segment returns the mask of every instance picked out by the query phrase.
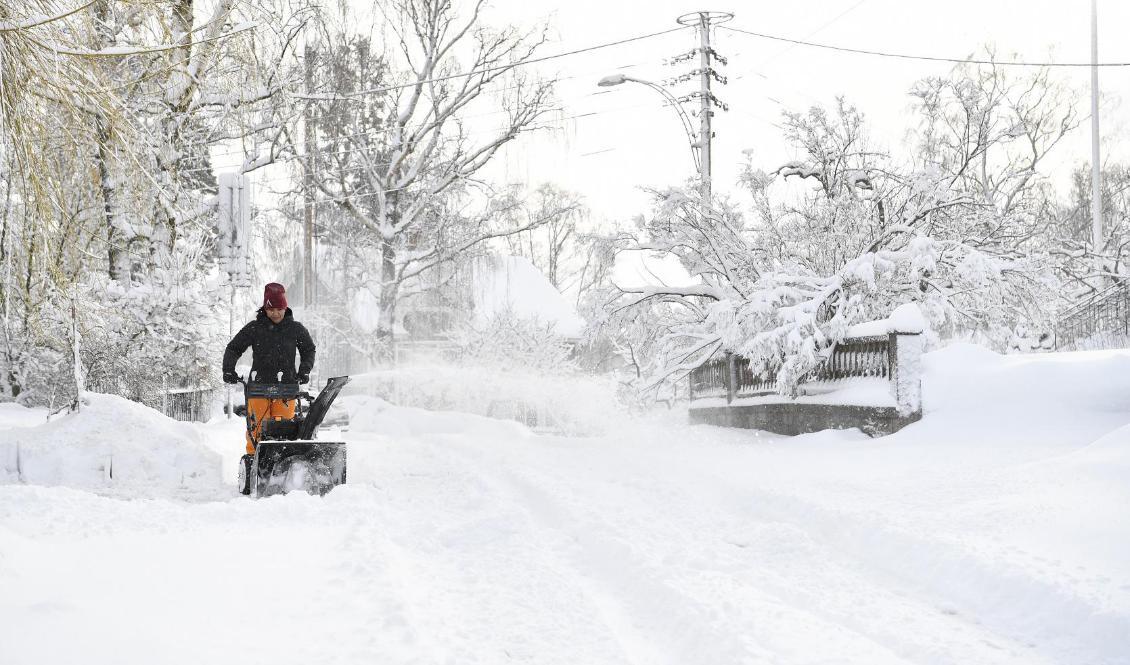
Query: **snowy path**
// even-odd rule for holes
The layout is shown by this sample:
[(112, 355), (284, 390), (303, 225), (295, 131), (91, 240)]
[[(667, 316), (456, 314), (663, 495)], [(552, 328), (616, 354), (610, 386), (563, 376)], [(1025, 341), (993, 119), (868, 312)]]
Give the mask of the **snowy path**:
[[(1100, 394), (1130, 394), (1130, 373), (1118, 364), (1105, 370), (1117, 383), (1062, 381), (1061, 393), (1037, 387), (1014, 403), (992, 404), (995, 422), (977, 409), (967, 381), (932, 384), (937, 410), (921, 424), (877, 441), (849, 431), (786, 439), (761, 433), (686, 426), (680, 417), (626, 425), (605, 437), (582, 439), (536, 436), (512, 423), (390, 407), (350, 433), (350, 483), (322, 498), (292, 495), (257, 501), (235, 496), (231, 486), (183, 497), (106, 496), (64, 487), (0, 485), (0, 664), (52, 663), (548, 663), (719, 664), (900, 663), (1112, 665), (1130, 663), (1130, 491), (1130, 411), (1123, 396), (1103, 404)], [(200, 428), (227, 460), (229, 478), (241, 446), (237, 424), (221, 423)], [(987, 373), (973, 382), (998, 392)], [(1050, 358), (1043, 370), (1063, 370)]]
[[(234, 497), (221, 502), (123, 501), (60, 488), (0, 487), (0, 578), (8, 581), (0, 602), (0, 663), (103, 663), (161, 662), (647, 663), (1113, 663), (1130, 648), (1130, 621), (1125, 609), (1104, 619), (1079, 596), (1030, 575), (1009, 575), (998, 558), (980, 560), (937, 537), (891, 527), (901, 513), (862, 510), (842, 511), (815, 501), (819, 485), (800, 486), (783, 471), (791, 459), (811, 471), (811, 451), (785, 451), (769, 436), (680, 427), (675, 442), (572, 440), (530, 436), (504, 424), (486, 424), (474, 435), (434, 432), (395, 437), (358, 434), (352, 437), (351, 484), (322, 499), (294, 495), (256, 502)], [(1071, 634), (1047, 634), (1056, 625), (1071, 628)]]

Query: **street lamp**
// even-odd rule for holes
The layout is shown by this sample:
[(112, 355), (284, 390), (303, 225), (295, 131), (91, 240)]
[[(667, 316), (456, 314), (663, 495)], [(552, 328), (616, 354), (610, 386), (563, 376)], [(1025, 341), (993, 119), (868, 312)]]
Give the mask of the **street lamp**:
[(695, 167), (702, 179), (701, 145), (696, 139), (692, 124), (689, 117), (678, 100), (665, 88), (653, 82), (628, 76), (623, 74), (614, 74), (601, 78), (597, 85), (601, 87), (609, 87), (622, 84), (626, 82), (632, 82), (644, 85), (662, 94), (678, 115), (683, 125), (690, 146)]

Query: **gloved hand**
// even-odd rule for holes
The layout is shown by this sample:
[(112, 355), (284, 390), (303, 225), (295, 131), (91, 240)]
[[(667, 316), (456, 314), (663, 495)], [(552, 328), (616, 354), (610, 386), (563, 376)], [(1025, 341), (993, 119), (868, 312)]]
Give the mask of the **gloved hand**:
[(239, 383), (240, 379), (239, 375), (234, 371), (228, 371), (223, 373), (223, 379), (224, 383), (232, 384)]
[(306, 384), (310, 382), (309, 374), (305, 373), (297, 375), (297, 380), (299, 384)]

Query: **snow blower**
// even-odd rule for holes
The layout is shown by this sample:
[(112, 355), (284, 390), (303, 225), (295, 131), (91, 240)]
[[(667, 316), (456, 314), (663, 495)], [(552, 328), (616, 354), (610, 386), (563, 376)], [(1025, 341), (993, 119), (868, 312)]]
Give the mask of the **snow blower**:
[[(341, 390), (350, 381), (348, 376), (331, 378), (316, 398), (301, 390), (298, 383), (245, 383), (246, 403), (235, 410), (247, 419), (247, 428), (255, 449), (254, 455), (244, 455), (241, 460), (239, 484), (241, 494), (263, 497), (299, 490), (323, 496), (334, 487), (346, 483), (346, 444), (341, 441), (315, 441), (317, 429), (325, 417), (330, 406)], [(294, 417), (258, 416), (248, 406), (252, 399), (268, 400), (265, 414), (293, 409)], [(274, 409), (276, 403), (285, 408)]]

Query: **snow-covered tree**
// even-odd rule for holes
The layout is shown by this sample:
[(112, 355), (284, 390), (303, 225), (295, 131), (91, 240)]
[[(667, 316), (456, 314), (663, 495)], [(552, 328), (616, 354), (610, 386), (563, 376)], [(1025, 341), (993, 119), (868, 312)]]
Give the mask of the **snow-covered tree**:
[[(56, 371), (67, 340), (81, 333), (85, 376), (91, 385), (104, 384), (110, 367), (87, 352), (100, 344), (122, 362), (135, 361), (147, 367), (150, 387), (164, 375), (175, 385), (213, 374), (218, 341), (213, 334), (217, 292), (209, 277), (214, 257), (215, 184), (210, 161), (211, 149), (242, 140), (245, 171), (271, 161), (278, 151), (260, 155), (256, 147), (269, 146), (281, 127), (270, 103), (286, 82), (280, 77), (294, 27), (272, 3), (180, 0), (159, 3), (97, 0), (62, 11), (58, 3), (37, 0), (14, 7), (0, 6), (6, 21), (0, 29), (3, 84), (0, 88), (0, 166), (8, 176), (0, 243), (3, 317), (2, 397), (41, 400), (60, 388)], [(80, 294), (76, 331), (66, 331), (73, 294)]]
[(1064, 285), (1063, 294), (1072, 301), (1090, 296), (1113, 283), (1124, 281), (1130, 272), (1130, 166), (1115, 163), (1104, 167), (1101, 172), (1102, 186), (1103, 234), (1101, 246), (1096, 250), (1092, 247), (1092, 174), (1090, 165), (1081, 165), (1072, 173), (1072, 186), (1068, 201), (1059, 211), (1057, 224), (1049, 229), (1053, 242), (1056, 269), (1060, 272)]
[(575, 255), (581, 250), (580, 239), (583, 229), (579, 228), (588, 212), (582, 198), (579, 194), (565, 190), (551, 183), (543, 183), (532, 192), (510, 216), (510, 223), (516, 227), (529, 229), (507, 237), (507, 246), (512, 254), (526, 257), (547, 277), (552, 285), (560, 291), (576, 286), (575, 277), (583, 268)]
[(623, 289), (612, 309), (668, 305), (665, 327), (655, 346), (656, 381), (681, 375), (723, 348), (749, 357), (761, 371), (775, 373), (781, 391), (788, 392), (824, 359), (852, 323), (884, 317), (901, 303), (916, 302), (928, 317), (933, 336), (970, 336), (1003, 346), (1017, 322), (1040, 319), (1055, 284), (1044, 230), (1051, 220), (1050, 189), (1040, 166), (1076, 120), (1069, 100), (1044, 69), (1014, 80), (995, 67), (974, 69), (958, 68), (946, 79), (925, 79), (915, 87), (920, 123), (913, 157), (901, 161), (871, 146), (862, 115), (843, 99), (831, 110), (815, 108), (805, 114), (785, 113), (783, 128), (800, 158), (765, 172), (748, 163), (740, 182), (754, 200), (748, 216), (724, 199), (714, 201), (707, 216), (691, 187), (657, 192), (645, 235), (624, 246), (675, 255), (695, 280), (692, 285)]
[[(544, 41), (543, 32), (489, 27), (484, 20), (484, 1), (478, 0), (462, 15), (452, 0), (397, 0), (378, 7), (389, 49), (372, 49), (356, 27), (327, 29), (331, 46), (322, 47), (354, 63), (364, 51), (372, 65), (336, 73), (332, 65), (323, 68), (327, 75), (316, 78), (326, 85), (316, 93), (321, 113), (335, 122), (318, 121), (318, 155), (303, 154), (303, 165), (322, 198), (345, 214), (353, 250), (365, 255), (359, 265), (375, 267), (360, 280), (374, 289), (379, 308), (378, 336), (392, 342), (398, 303), (427, 282), (425, 275), (481, 247), (484, 243), (531, 227), (510, 228), (495, 222), (514, 203), (496, 196), (476, 178), (503, 145), (513, 140), (548, 110), (551, 83), (528, 80), (518, 69)], [(485, 99), (493, 99), (502, 109), (500, 122), (476, 122), (483, 130), (469, 129), (466, 117)]]

